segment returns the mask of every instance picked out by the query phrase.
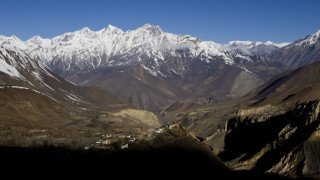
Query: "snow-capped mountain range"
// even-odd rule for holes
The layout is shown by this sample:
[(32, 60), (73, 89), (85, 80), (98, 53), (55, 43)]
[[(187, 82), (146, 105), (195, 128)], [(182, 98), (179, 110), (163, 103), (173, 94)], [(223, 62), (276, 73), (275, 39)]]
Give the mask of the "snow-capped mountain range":
[[(110, 25), (98, 31), (92, 31), (87, 27), (74, 32), (69, 32), (51, 39), (44, 39), (39, 36), (35, 36), (25, 42), (14, 36), (8, 37), (0, 36), (0, 45), (8, 44), (18, 47), (27, 53), (33, 58), (39, 61), (54, 71), (60, 73), (78, 71), (89, 71), (101, 67), (130, 65), (138, 63), (143, 64), (154, 73), (161, 74), (159, 70), (159, 64), (164, 62), (166, 56), (178, 57), (182, 56), (181, 52), (186, 52), (189, 58), (199, 58), (206, 61), (218, 57), (223, 60), (225, 64), (235, 64), (234, 57), (227, 52), (233, 51), (245, 56), (258, 55), (268, 55), (273, 51), (288, 44), (289, 43), (277, 44), (269, 41), (264, 43), (260, 42), (240, 41), (232, 41), (223, 45), (209, 41), (202, 41), (198, 38), (192, 37), (189, 35), (179, 35), (163, 32), (159, 26), (154, 26), (146, 23), (145, 25), (135, 30), (130, 30), (125, 32), (118, 28)], [(172, 68), (174, 72), (181, 74), (182, 70)], [(251, 59), (246, 57), (243, 59)]]
[[(319, 32), (291, 43), (283, 43), (279, 44), (271, 42), (232, 41), (226, 44), (220, 44), (210, 41), (202, 41), (198, 38), (187, 35), (179, 35), (163, 32), (159, 26), (147, 24), (134, 30), (123, 31), (111, 25), (98, 31), (93, 31), (88, 28), (84, 28), (78, 31), (65, 33), (51, 39), (46, 39), (36, 36), (26, 41), (22, 41), (14, 36), (8, 37), (0, 36), (0, 46), (17, 48), (26, 53), (30, 57), (59, 75), (77, 84), (102, 87), (112, 94), (123, 98), (139, 108), (156, 112), (177, 101), (205, 102), (208, 97), (211, 101), (218, 101), (240, 97), (277, 74), (291, 68), (299, 67), (312, 62), (319, 60), (320, 54)], [(2, 67), (2, 72), (18, 76), (13, 69)]]

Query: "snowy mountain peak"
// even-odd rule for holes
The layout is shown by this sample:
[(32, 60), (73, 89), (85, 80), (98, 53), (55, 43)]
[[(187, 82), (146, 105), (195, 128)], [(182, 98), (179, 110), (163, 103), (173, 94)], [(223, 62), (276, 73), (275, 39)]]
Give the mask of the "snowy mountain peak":
[(318, 31), (309, 37), (308, 37), (306, 42), (310, 44), (313, 44), (317, 42), (320, 38), (320, 30), (318, 30)]
[(108, 24), (107, 29), (113, 30), (116, 29), (120, 29), (110, 24)]
[(158, 25), (154, 26), (156, 25), (152, 25), (148, 23), (147, 23), (141, 27), (139, 28), (144, 29), (149, 29), (156, 28), (160, 28)]
[(5, 41), (9, 44), (11, 43), (22, 42), (19, 38), (14, 35), (12, 36), (7, 37), (3, 36), (0, 36), (0, 39), (2, 42)]
[(16, 46), (22, 49), (26, 48), (25, 42), (24, 42), (17, 37), (13, 35), (13, 36), (8, 37), (2, 36), (0, 36), (0, 45), (5, 45)]
[(85, 33), (91, 32), (91, 30), (87, 27), (85, 27), (81, 29), (80, 32)]
[(44, 39), (40, 36), (38, 35), (35, 36), (26, 41), (27, 42), (37, 44), (41, 44)]
[(138, 30), (144, 30), (148, 31), (154, 35), (159, 35), (163, 34), (163, 32), (159, 26), (158, 25), (156, 26), (152, 25), (148, 23), (137, 29)]
[(105, 28), (97, 32), (103, 33), (112, 34), (117, 34), (119, 35), (124, 33), (120, 28), (113, 26), (109, 24), (107, 27), (108, 28)]
[(17, 36), (13, 35), (9, 37), (11, 39), (20, 40)]
[(318, 30), (314, 35), (318, 36), (319, 38), (320, 34), (320, 30)]
[(320, 41), (320, 30), (317, 31), (317, 32), (311, 35), (307, 36), (306, 37), (301, 39), (295, 42), (298, 42), (293, 45), (297, 46), (306, 45), (312, 45)]
[(84, 36), (88, 35), (89, 34), (94, 32), (87, 27), (85, 27), (83, 28), (82, 29), (75, 32), (76, 33), (78, 33)]
[(275, 45), (275, 43), (271, 41), (267, 41), (263, 44), (270, 45)]
[(44, 38), (40, 37), (42, 36), (36, 35), (31, 38), (28, 40), (40, 40)]

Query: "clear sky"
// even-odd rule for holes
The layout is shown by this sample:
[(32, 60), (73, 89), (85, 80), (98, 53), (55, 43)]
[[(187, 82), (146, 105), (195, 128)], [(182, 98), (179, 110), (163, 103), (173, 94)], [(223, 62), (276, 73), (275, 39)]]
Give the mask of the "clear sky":
[(313, 33), (320, 29), (320, 0), (0, 0), (0, 35), (10, 36), (15, 35), (25, 41), (35, 35), (39, 35), (45, 38), (50, 38), (64, 33), (78, 30), (84, 27), (88, 27), (95, 31), (103, 28), (110, 24), (120, 28), (125, 31), (135, 29), (147, 23), (160, 26), (163, 31), (178, 34), (187, 34), (204, 40), (213, 41), (219, 43), (225, 43), (232, 40), (243, 40), (260, 41), (264, 42), (268, 40), (275, 42), (289, 42)]

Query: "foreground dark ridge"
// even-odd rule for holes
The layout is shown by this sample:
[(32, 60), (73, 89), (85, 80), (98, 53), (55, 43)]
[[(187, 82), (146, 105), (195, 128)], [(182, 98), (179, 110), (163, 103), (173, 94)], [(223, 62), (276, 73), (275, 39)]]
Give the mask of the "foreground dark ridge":
[(233, 171), (224, 166), (211, 152), (207, 146), (191, 138), (183, 138), (174, 142), (155, 148), (150, 147), (146, 150), (109, 151), (93, 149), (86, 151), (75, 149), (47, 147), (29, 148), (6, 147), (0, 146), (0, 157), (2, 164), (6, 165), (3, 170), (41, 173), (60, 177), (60, 175), (74, 177), (82, 177), (86, 176), (93, 177), (103, 175), (107, 177), (115, 177), (146, 178), (150, 175), (157, 177), (166, 178), (171, 177), (186, 178), (195, 177), (199, 178), (226, 179), (291, 179), (272, 174), (265, 174), (252, 171)]

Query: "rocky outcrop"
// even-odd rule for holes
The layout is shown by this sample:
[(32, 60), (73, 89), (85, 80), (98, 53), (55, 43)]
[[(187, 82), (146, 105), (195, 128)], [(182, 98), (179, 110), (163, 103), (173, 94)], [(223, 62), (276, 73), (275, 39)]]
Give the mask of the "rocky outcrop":
[(237, 170), (251, 170), (275, 173), (290, 176), (319, 176), (319, 147), (320, 141), (319, 132), (320, 116), (319, 118), (320, 101), (316, 100), (303, 103), (298, 105), (291, 110), (285, 111), (280, 109), (277, 113), (276, 108), (271, 106), (248, 109), (239, 111), (237, 115), (227, 121), (225, 129), (224, 144), (224, 149), (219, 153), (219, 157), (229, 166)]

